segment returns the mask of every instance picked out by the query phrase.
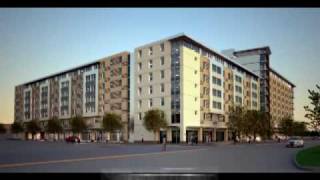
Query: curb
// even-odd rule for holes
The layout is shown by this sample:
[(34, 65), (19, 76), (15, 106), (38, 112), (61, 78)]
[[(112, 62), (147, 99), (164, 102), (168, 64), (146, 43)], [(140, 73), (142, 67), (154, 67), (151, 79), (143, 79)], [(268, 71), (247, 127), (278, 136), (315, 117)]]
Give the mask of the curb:
[(294, 163), (294, 164), (298, 169), (310, 171), (314, 172), (318, 172), (319, 174), (320, 170), (320, 167), (303, 166), (298, 163), (296, 157), (297, 159), (297, 155), (299, 151), (295, 154), (295, 155), (293, 159)]

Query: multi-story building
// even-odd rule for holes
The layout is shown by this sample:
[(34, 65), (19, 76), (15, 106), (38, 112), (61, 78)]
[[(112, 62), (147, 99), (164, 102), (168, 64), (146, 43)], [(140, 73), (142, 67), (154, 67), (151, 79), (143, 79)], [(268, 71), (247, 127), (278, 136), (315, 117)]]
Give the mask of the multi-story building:
[[(15, 87), (15, 121), (28, 122), (33, 119), (39, 120), (43, 131), (48, 119), (55, 117), (61, 119), (67, 135), (71, 133), (69, 122), (71, 118), (77, 115), (82, 116), (85, 120), (90, 130), (81, 137), (85, 138), (96, 139), (101, 136), (101, 125), (103, 115), (107, 112), (112, 112), (120, 115), (124, 125), (121, 131), (122, 140), (127, 141), (129, 135), (128, 131), (129, 113), (129, 70), (130, 56), (128, 52), (123, 52), (105, 58), (57, 73), (28, 82)], [(41, 132), (41, 138), (44, 138), (44, 132)]]
[[(228, 139), (228, 131), (227, 127), (228, 117), (228, 112), (232, 105), (239, 105), (244, 106), (249, 109), (260, 109), (260, 86), (259, 77), (243, 66), (231, 60), (227, 57), (213, 50), (183, 34), (181, 34), (152, 43), (137, 47), (134, 52), (135, 63), (134, 68), (134, 99), (134, 111), (133, 115), (134, 123), (134, 132), (133, 137), (134, 141), (151, 141), (158, 140), (162, 135), (166, 134), (168, 142), (188, 142), (191, 136), (197, 136), (199, 142), (206, 141), (222, 141)], [(144, 128), (143, 123), (144, 113), (153, 108), (158, 108), (165, 112), (169, 127), (155, 136)]]
[[(77, 115), (84, 117), (89, 127), (87, 134), (92, 140), (100, 136), (102, 117), (106, 112), (114, 112), (121, 115), (124, 126), (121, 132), (123, 141), (131, 140), (136, 141), (148, 141), (161, 140), (161, 136), (166, 135), (169, 142), (177, 143), (190, 141), (191, 136), (197, 136), (199, 142), (206, 141), (223, 141), (228, 140), (229, 135), (227, 126), (229, 110), (235, 105), (243, 106), (247, 109), (263, 110), (269, 113), (273, 119), (280, 119), (286, 116), (293, 116), (293, 84), (270, 67), (269, 62), (270, 48), (266, 47), (240, 51), (228, 50), (222, 54), (183, 34), (181, 34), (135, 48), (132, 56), (127, 51), (83, 65), (22, 84), (15, 87), (15, 121), (27, 122), (33, 119), (39, 119), (44, 130), (47, 120), (53, 117), (57, 117), (62, 120), (66, 132), (70, 132), (69, 119)], [(169, 125), (168, 129), (162, 129), (159, 134), (155, 135), (144, 128), (143, 123), (144, 112), (154, 108), (164, 111)]]
[(270, 114), (271, 119), (273, 120), (276, 127), (280, 119), (287, 117), (293, 117), (294, 105), (293, 101), (294, 99), (294, 89), (295, 85), (279, 73), (270, 67), (270, 59), (271, 51), (269, 47), (262, 47), (260, 48), (249, 49), (247, 50), (236, 51), (233, 49), (229, 49), (222, 52), (224, 54), (228, 56), (233, 60), (241, 64), (246, 67), (253, 72), (257, 74), (260, 78), (260, 100), (261, 110), (262, 110)]

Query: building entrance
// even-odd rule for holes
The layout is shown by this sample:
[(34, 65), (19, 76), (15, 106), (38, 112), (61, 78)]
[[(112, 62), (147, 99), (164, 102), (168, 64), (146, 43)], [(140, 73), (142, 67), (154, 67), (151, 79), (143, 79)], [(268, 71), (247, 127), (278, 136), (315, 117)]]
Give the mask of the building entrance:
[(217, 131), (216, 134), (216, 141), (224, 141), (225, 137), (224, 138), (225, 134), (224, 131)]
[(198, 137), (198, 131), (196, 130), (187, 130), (186, 133), (187, 139), (187, 143), (191, 143), (192, 141), (192, 139), (193, 137), (196, 142), (198, 139), (197, 135)]
[(212, 131), (203, 131), (203, 141), (204, 143), (208, 143), (213, 141), (212, 135)]
[(180, 143), (180, 129), (177, 128), (173, 129), (172, 129), (171, 133), (172, 131), (172, 141), (171, 142), (175, 144), (176, 144)]
[(167, 138), (166, 133), (166, 132), (164, 129), (163, 131), (160, 131), (159, 135), (161, 137), (159, 137), (161, 145), (163, 142), (163, 138)]

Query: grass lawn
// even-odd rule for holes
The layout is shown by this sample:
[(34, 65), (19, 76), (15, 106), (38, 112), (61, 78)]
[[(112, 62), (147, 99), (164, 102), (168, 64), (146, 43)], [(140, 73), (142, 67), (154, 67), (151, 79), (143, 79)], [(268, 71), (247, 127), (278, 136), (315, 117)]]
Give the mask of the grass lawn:
[(296, 156), (297, 163), (298, 163), (303, 166), (313, 166), (320, 167), (320, 146), (317, 146), (313, 147), (299, 151)]

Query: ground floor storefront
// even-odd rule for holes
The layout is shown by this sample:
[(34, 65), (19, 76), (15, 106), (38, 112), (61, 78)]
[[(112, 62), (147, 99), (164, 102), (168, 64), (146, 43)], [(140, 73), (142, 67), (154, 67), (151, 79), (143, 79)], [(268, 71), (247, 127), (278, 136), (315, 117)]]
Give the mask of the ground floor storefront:
[(115, 132), (111, 133), (109, 132), (104, 132), (100, 130), (90, 130), (80, 133), (74, 133), (69, 130), (64, 131), (66, 132), (60, 133), (52, 133), (40, 132), (33, 134), (29, 132), (25, 132), (24, 135), (24, 139), (27, 140), (40, 140), (59, 141), (64, 140), (68, 137), (72, 136), (76, 136), (80, 138), (82, 141), (97, 142), (105, 141), (120, 142), (126, 142), (124, 138), (123, 137), (123, 133), (119, 132)]
[[(185, 131), (182, 133), (180, 128), (178, 127), (171, 127), (165, 130), (161, 130), (157, 136), (156, 141), (162, 143), (165, 137), (168, 143), (193, 143), (191, 142), (200, 143), (205, 143), (218, 142), (227, 141), (231, 138), (229, 138), (228, 130), (225, 128), (215, 128), (195, 127), (187, 127)], [(184, 136), (186, 137), (181, 137)], [(185, 139), (184, 141), (182, 140)]]

